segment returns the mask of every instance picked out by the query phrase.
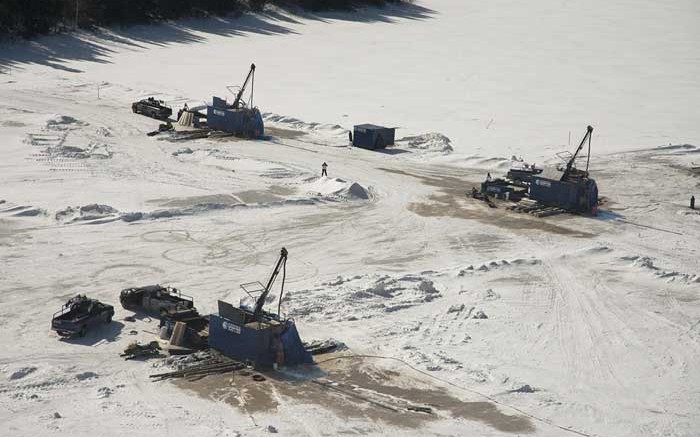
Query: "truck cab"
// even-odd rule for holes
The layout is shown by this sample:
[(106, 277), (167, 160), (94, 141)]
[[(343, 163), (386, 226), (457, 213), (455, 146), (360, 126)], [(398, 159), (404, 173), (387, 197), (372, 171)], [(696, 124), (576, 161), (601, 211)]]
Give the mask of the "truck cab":
[(169, 313), (187, 310), (194, 308), (193, 298), (182, 293), (176, 288), (157, 285), (151, 285), (149, 286), (128, 288), (121, 291), (120, 296), (120, 302), (125, 309), (136, 310), (140, 310), (147, 313), (159, 315), (161, 318), (167, 316)]

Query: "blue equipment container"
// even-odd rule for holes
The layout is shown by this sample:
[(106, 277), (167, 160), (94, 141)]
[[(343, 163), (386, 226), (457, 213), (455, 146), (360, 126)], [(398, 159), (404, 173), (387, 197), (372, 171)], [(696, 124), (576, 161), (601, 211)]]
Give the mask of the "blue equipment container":
[(277, 322), (269, 319), (262, 322), (250, 322), (243, 324), (219, 315), (210, 315), (209, 336), (209, 345), (227, 356), (241, 361), (254, 363), (256, 368), (269, 369), (278, 361), (278, 351), (281, 346), (283, 353), (282, 365), (289, 366), (314, 363), (311, 354), (305, 350), (295, 325), (291, 320)]
[(590, 212), (594, 206), (598, 204), (598, 191), (596, 182), (592, 179), (581, 179), (577, 181), (563, 181), (544, 177), (539, 175), (534, 175), (530, 185), (529, 194), (530, 198), (548, 206), (558, 207), (568, 211), (585, 212)]
[(362, 124), (360, 125), (355, 125), (353, 132), (353, 146), (373, 150), (386, 147), (394, 144), (395, 138), (395, 128), (388, 128), (371, 124)]
[(212, 104), (207, 106), (207, 124), (210, 128), (240, 136), (251, 138), (261, 138), (264, 134), (264, 125), (262, 117), (258, 109), (243, 107), (235, 108), (223, 99), (214, 96)]
[[(598, 203), (598, 191), (596, 182), (589, 177), (588, 166), (593, 128), (589, 124), (585, 135), (574, 153), (565, 159), (566, 164), (562, 171), (551, 169), (546, 169), (540, 174), (532, 175), (529, 190), (530, 198), (542, 204), (560, 208), (570, 211), (589, 213)], [(576, 168), (575, 162), (587, 141), (588, 151), (585, 170)]]
[(281, 319), (279, 315), (268, 312), (263, 309), (272, 286), (281, 270), (282, 272), (282, 285), (279, 297), (278, 312), (282, 301), (286, 271), (287, 250), (282, 248), (275, 268), (266, 286), (258, 282), (254, 282), (240, 285), (250, 297), (255, 299), (255, 307), (251, 309), (244, 306), (235, 307), (223, 301), (218, 301), (219, 314), (209, 316), (209, 345), (227, 356), (241, 361), (254, 363), (255, 367), (264, 369), (272, 367), (275, 363), (281, 366), (290, 366), (313, 363), (312, 356), (304, 347), (293, 321)]

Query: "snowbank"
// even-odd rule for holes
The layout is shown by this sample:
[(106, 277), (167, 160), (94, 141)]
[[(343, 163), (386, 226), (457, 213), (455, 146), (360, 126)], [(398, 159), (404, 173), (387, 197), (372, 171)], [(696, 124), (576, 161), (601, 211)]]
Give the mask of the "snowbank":
[(395, 146), (402, 149), (415, 151), (428, 152), (432, 152), (446, 154), (452, 153), (454, 150), (451, 144), (450, 138), (440, 133), (432, 132), (429, 133), (413, 136), (404, 137), (395, 141)]
[(677, 281), (685, 283), (700, 283), (700, 274), (693, 274), (676, 271), (667, 271), (657, 266), (652, 258), (648, 256), (632, 255), (634, 256), (624, 256), (619, 259), (623, 261), (631, 261), (632, 266), (648, 272), (652, 274), (659, 279), (663, 279), (667, 282), (672, 282)]
[(406, 274), (408, 275), (358, 275), (350, 277), (339, 276), (334, 280), (322, 283), (320, 287), (309, 290), (302, 290), (294, 292), (293, 296), (289, 295), (284, 299), (292, 317), (303, 317), (312, 320), (322, 319), (347, 320), (369, 319), (384, 314), (403, 310), (441, 298), (440, 286), (436, 285), (432, 279), (419, 275)]
[(372, 192), (370, 188), (366, 188), (356, 182), (349, 182), (339, 178), (317, 177), (306, 179), (306, 182), (301, 184), (299, 191), (325, 199), (334, 200), (368, 200), (372, 198)]

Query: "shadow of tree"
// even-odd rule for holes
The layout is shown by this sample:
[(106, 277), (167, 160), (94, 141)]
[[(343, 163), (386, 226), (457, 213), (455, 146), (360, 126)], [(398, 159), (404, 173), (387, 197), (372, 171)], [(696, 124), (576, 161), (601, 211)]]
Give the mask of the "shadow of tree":
[(149, 25), (139, 25), (126, 28), (113, 28), (46, 36), (33, 39), (0, 44), (0, 73), (7, 73), (12, 69), (20, 69), (28, 65), (41, 65), (78, 74), (83, 71), (65, 64), (78, 61), (109, 63), (117, 48), (145, 49), (151, 46), (165, 47), (171, 45), (205, 43), (210, 35), (226, 37), (245, 37), (252, 34), (273, 35), (297, 34), (293, 27), (304, 25), (303, 20), (324, 22), (345, 21), (372, 23), (393, 23), (400, 19), (423, 20), (431, 18), (436, 12), (428, 8), (410, 3), (364, 8), (349, 12), (335, 12), (313, 13), (295, 10), (271, 9), (261, 13), (197, 19), (188, 19)]

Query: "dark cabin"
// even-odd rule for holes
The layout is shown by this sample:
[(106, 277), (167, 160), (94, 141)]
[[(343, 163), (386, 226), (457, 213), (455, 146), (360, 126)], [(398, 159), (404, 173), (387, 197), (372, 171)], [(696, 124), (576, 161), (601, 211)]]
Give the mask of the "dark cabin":
[(353, 146), (372, 150), (384, 148), (394, 144), (395, 136), (395, 128), (391, 128), (370, 124), (354, 125), (353, 138)]

